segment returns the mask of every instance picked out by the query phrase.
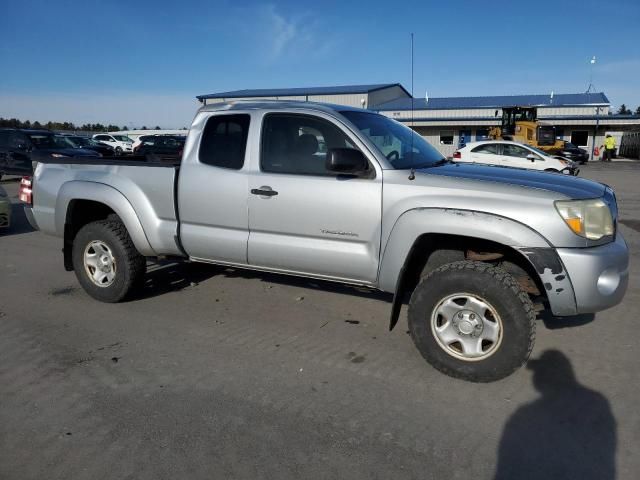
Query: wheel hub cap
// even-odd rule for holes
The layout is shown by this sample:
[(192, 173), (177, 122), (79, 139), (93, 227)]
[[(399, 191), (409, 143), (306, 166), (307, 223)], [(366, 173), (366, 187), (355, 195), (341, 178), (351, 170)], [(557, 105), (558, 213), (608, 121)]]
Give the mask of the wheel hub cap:
[(484, 359), (491, 355), (499, 348), (502, 338), (502, 322), (494, 307), (485, 300), (478, 296), (465, 293), (446, 296), (437, 304), (432, 314), (431, 323), (432, 332), (439, 346), (449, 354), (457, 358), (468, 361), (476, 361)]
[(111, 285), (115, 279), (116, 275), (116, 262), (110, 247), (105, 242), (98, 240), (94, 240), (87, 245), (83, 257), (83, 261), (86, 273), (89, 279), (96, 285), (102, 287), (107, 287)]

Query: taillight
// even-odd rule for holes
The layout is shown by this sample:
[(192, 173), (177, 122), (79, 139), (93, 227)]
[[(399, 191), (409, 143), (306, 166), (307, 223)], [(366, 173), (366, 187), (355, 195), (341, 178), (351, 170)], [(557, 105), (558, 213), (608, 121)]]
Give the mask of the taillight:
[(21, 180), (18, 194), (19, 200), (32, 206), (33, 205), (32, 184), (32, 177), (23, 176)]
[(461, 159), (461, 153), (459, 151), (455, 151), (457, 152), (454, 152), (453, 157), (455, 159)]

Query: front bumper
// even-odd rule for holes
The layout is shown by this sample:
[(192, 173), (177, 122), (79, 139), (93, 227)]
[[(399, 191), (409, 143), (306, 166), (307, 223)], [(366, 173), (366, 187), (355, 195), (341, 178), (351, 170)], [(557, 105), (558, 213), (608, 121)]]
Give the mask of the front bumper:
[(580, 170), (576, 163), (573, 164), (568, 166), (561, 170), (562, 173), (565, 174), (574, 176), (578, 176)]
[(621, 302), (627, 290), (629, 271), (629, 254), (627, 245), (621, 233), (617, 232), (615, 241), (604, 245), (590, 248), (558, 248), (557, 252), (565, 268), (573, 287), (576, 304), (576, 313), (594, 313), (614, 306)]

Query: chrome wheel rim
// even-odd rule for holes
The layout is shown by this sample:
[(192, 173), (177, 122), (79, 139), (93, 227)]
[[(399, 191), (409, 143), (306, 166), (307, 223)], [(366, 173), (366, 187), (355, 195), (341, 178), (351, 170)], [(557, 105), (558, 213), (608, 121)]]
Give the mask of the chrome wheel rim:
[(456, 293), (443, 298), (438, 303), (431, 314), (431, 327), (433, 335), (440, 347), (451, 356), (466, 361), (477, 361), (484, 360), (492, 355), (499, 349), (503, 335), (503, 328), (501, 319), (494, 307), (484, 299), (476, 295), (465, 293)]
[(115, 259), (109, 246), (105, 243), (99, 240), (94, 240), (89, 243), (85, 249), (83, 257), (84, 268), (87, 275), (96, 286), (103, 287), (109, 287), (115, 280), (117, 268)]

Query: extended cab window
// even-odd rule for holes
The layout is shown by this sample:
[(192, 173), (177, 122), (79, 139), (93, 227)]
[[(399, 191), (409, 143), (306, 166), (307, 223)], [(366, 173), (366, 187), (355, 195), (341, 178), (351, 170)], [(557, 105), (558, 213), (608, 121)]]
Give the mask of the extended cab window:
[(495, 154), (495, 155), (499, 154), (499, 150), (498, 152), (499, 145), (495, 144), (484, 144), (477, 147), (472, 150), (473, 153), (491, 154)]
[(315, 175), (329, 175), (336, 176), (335, 172), (326, 171), (325, 163), (328, 150), (335, 148), (356, 148), (344, 133), (332, 123), (320, 118), (304, 115), (274, 113), (266, 116), (263, 123), (260, 165), (263, 172), (284, 173)]
[(206, 125), (203, 133), (199, 151), (199, 158), (202, 163), (218, 167), (240, 170), (239, 169), (243, 168), (250, 120), (249, 114), (235, 114), (233, 115), (219, 115), (210, 117)]

